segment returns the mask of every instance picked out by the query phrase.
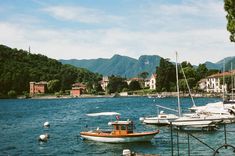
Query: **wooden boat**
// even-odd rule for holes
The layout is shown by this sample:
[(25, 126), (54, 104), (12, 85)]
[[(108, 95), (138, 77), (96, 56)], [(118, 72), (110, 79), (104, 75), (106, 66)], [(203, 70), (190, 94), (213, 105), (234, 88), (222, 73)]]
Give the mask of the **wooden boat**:
[(155, 135), (159, 133), (159, 130), (154, 131), (150, 132), (135, 132), (133, 131), (134, 127), (133, 122), (128, 120), (126, 121), (117, 121), (111, 122), (108, 124), (113, 126), (113, 130), (111, 131), (109, 131), (101, 130), (97, 128), (96, 130), (84, 132), (80, 132), (81, 137), (84, 139), (96, 141), (100, 142), (117, 143), (133, 142), (150, 141)]

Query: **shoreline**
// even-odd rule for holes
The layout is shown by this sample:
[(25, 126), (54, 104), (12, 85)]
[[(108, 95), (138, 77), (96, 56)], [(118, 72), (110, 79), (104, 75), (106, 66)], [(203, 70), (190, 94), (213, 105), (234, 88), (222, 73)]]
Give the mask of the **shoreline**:
[[(149, 94), (141, 94), (143, 95), (137, 94), (129, 95), (125, 94), (125, 95), (120, 94), (116, 95), (115, 94), (107, 95), (98, 95), (84, 94), (80, 96), (75, 97), (68, 95), (64, 95), (57, 97), (59, 96), (53, 95), (47, 95), (33, 96), (29, 98), (28, 99), (63, 99), (87, 98), (106, 98), (125, 97), (141, 97), (158, 98), (164, 98), (173, 97), (177, 97), (177, 92), (161, 92), (163, 93)], [(192, 96), (194, 98), (222, 98), (223, 96), (223, 94), (205, 93), (193, 93)], [(180, 93), (180, 97), (183, 98), (190, 97), (190, 94), (188, 93)], [(28, 98), (22, 97), (24, 96), (20, 96), (16, 98), (19, 99), (26, 99)]]

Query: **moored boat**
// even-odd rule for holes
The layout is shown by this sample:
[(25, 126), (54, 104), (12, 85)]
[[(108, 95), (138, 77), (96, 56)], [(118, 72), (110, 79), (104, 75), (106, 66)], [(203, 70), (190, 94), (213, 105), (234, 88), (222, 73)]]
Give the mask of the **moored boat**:
[(108, 124), (113, 126), (113, 130), (111, 131), (107, 131), (98, 129), (98, 128), (95, 130), (84, 132), (80, 132), (81, 137), (84, 139), (96, 141), (100, 142), (115, 143), (135, 142), (147, 141), (151, 141), (155, 135), (159, 133), (159, 130), (148, 132), (135, 132), (133, 131), (134, 127), (134, 125), (132, 121), (129, 120), (125, 121), (117, 121), (111, 122)]
[(144, 123), (146, 124), (150, 124), (163, 125), (169, 125), (170, 123), (171, 122), (178, 118), (179, 117), (174, 114), (167, 114), (162, 111), (157, 115), (159, 116), (151, 117), (141, 117), (139, 120)]

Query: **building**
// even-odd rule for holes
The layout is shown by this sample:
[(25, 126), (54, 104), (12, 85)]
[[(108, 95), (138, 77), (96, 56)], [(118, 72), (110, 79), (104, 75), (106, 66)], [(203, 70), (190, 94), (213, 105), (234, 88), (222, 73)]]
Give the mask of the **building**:
[(103, 90), (105, 91), (106, 90), (109, 83), (109, 79), (108, 76), (104, 76), (101, 81), (100, 83)]
[(149, 85), (150, 89), (151, 89), (155, 90), (156, 88), (156, 82), (157, 74), (152, 74), (149, 80)]
[(42, 94), (46, 93), (47, 89), (47, 85), (48, 83), (44, 81), (40, 81), (42, 82), (30, 82), (30, 95), (41, 94)]
[(199, 89), (204, 91), (205, 89), (206, 91), (207, 83), (207, 79), (201, 79), (198, 83)]
[(126, 81), (128, 85), (133, 81), (138, 81), (139, 83), (143, 83), (145, 81), (143, 80), (145, 79), (141, 78), (133, 77), (135, 78), (131, 78)]
[(144, 83), (145, 88), (150, 88), (150, 79), (148, 78), (149, 79), (145, 79), (145, 85)]
[(230, 76), (231, 76), (231, 73), (229, 72), (222, 72), (224, 73), (220, 73), (214, 74), (212, 75), (207, 77), (206, 86), (206, 92), (213, 93), (220, 93), (224, 92), (227, 93), (227, 86), (226, 82), (224, 85), (222, 81), (223, 81), (223, 77)]
[(72, 85), (72, 89), (70, 91), (70, 95), (74, 97), (77, 97), (84, 93), (86, 90), (86, 85), (85, 85), (81, 83), (75, 83)]

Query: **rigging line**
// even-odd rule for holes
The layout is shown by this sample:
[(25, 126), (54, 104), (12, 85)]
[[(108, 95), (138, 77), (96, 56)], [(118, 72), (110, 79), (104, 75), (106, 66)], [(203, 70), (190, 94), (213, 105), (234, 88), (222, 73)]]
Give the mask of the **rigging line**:
[(180, 66), (185, 80), (186, 82), (187, 88), (189, 92), (193, 105), (193, 107), (196, 107), (195, 102), (192, 96), (190, 88), (186, 77), (183, 69), (181, 63)]
[(156, 104), (156, 106), (162, 108), (176, 112), (177, 112), (179, 111), (166, 107)]

